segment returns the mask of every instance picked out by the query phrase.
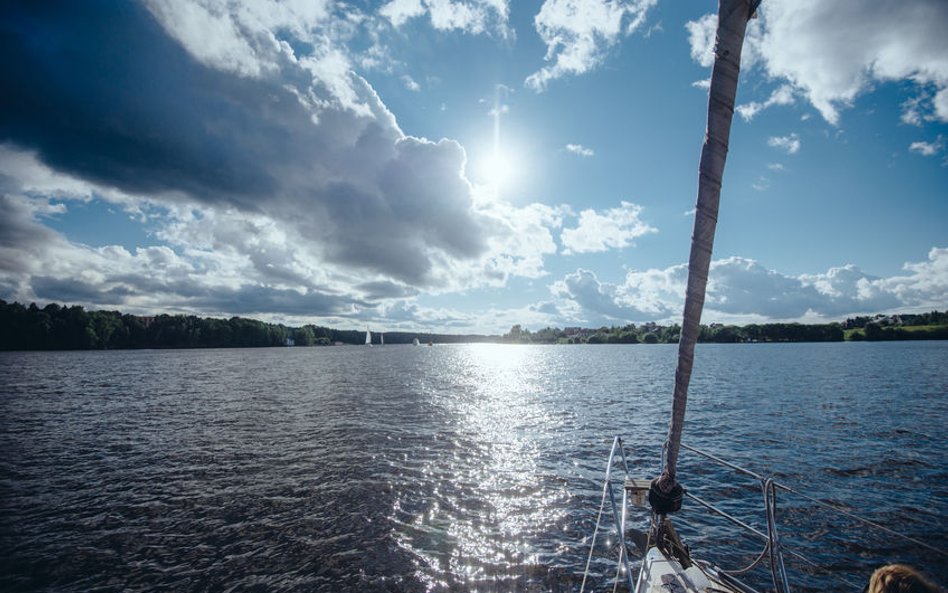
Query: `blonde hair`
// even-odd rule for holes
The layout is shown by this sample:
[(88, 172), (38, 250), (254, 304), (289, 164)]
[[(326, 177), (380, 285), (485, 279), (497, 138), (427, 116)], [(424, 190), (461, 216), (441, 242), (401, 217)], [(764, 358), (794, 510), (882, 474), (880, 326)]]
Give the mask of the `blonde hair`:
[(931, 582), (914, 569), (908, 566), (899, 564), (893, 564), (877, 568), (870, 578), (866, 593), (940, 593), (943, 591), (938, 586)]

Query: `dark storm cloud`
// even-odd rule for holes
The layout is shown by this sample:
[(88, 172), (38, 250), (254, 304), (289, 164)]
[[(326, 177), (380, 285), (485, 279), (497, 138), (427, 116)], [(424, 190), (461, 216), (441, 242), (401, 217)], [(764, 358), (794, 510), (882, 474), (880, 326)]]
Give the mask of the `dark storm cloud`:
[[(181, 191), (199, 199), (216, 200), (223, 195), (251, 207), (254, 196), (275, 189), (275, 180), (260, 166), (260, 155), (278, 151), (280, 138), (277, 130), (256, 128), (251, 138), (240, 137), (265, 105), (260, 92), (250, 81), (228, 76), (198, 64), (166, 34), (148, 12), (134, 3), (93, 2), (33, 2), (8, 4), (0, 21), (0, 51), (4, 57), (0, 71), (0, 138), (38, 151), (43, 160), (55, 169), (131, 192)], [(268, 97), (271, 109), (292, 109), (296, 103), (286, 92)]]
[(404, 136), (368, 83), (349, 72), (337, 81), (356, 97), (346, 104), (325, 77), (317, 79), (298, 62), (280, 52), (255, 76), (215, 69), (196, 59), (154, 16), (136, 3), (91, 2), (30, 2), (8, 5), (0, 19), (0, 86), (0, 140), (33, 151), (54, 170), (134, 195), (262, 214), (281, 225), (293, 227), (309, 248), (327, 261), (417, 286), (446, 283), (439, 262), (477, 258), (486, 251), (487, 220), (474, 212), (470, 186), (463, 176), (464, 150), (454, 141), (429, 142)]

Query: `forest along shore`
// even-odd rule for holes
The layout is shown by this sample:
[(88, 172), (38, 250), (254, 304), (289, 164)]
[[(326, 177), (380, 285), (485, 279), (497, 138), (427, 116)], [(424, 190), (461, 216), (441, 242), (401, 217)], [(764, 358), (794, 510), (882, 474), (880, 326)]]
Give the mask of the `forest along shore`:
[[(27, 306), (0, 300), (0, 350), (73, 350), (171, 348), (218, 348), (359, 345), (364, 343), (365, 330), (342, 330), (312, 325), (293, 327), (245, 318), (202, 318), (192, 315), (171, 315), (141, 316), (112, 311), (87, 311), (81, 306), (49, 304), (41, 308), (34, 303)], [(948, 311), (928, 313), (866, 316), (851, 318), (839, 323), (817, 324), (783, 323), (736, 325), (711, 324), (702, 326), (699, 342), (709, 343), (804, 342), (918, 340), (948, 340)], [(666, 326), (650, 323), (594, 328), (570, 327), (562, 329), (549, 327), (533, 332), (516, 324), (505, 335), (443, 334), (397, 331), (385, 332), (385, 344), (410, 344), (415, 339), (427, 343), (600, 344), (677, 344), (680, 328), (677, 324)]]

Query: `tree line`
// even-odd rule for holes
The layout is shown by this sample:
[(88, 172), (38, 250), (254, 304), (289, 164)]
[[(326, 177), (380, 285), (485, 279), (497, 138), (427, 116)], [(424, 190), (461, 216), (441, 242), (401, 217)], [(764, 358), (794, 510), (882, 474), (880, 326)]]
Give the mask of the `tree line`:
[[(137, 316), (114, 311), (86, 311), (83, 307), (51, 304), (41, 308), (34, 303), (27, 306), (0, 300), (0, 350), (123, 349), (148, 348), (214, 348), (364, 344), (365, 330), (341, 330), (313, 325), (293, 327), (240, 317), (225, 319), (180, 315)], [(842, 323), (818, 324), (778, 323), (739, 326), (715, 324), (701, 326), (699, 343), (779, 342), (820, 342), (850, 340), (870, 341), (948, 339), (948, 311), (927, 313), (851, 318)], [(515, 324), (504, 336), (385, 332), (386, 344), (407, 344), (418, 338), (419, 342), (454, 343), (492, 342), (538, 344), (634, 344), (678, 343), (680, 325), (639, 324), (631, 324), (619, 327), (581, 328), (547, 328), (534, 332)], [(377, 333), (372, 341), (379, 344)]]
[[(948, 339), (948, 312), (933, 311), (929, 313), (850, 318), (841, 323), (816, 324), (784, 323), (752, 324), (741, 326), (714, 323), (700, 326), (698, 341), (704, 343), (810, 342), (868, 341), (923, 340)], [(631, 324), (619, 327), (581, 328), (561, 328), (547, 327), (534, 333), (516, 324), (501, 339), (507, 343), (544, 344), (666, 344), (679, 342), (680, 325), (661, 326), (654, 323), (639, 325)]]
[[(238, 317), (228, 319), (202, 318), (192, 315), (177, 315), (137, 316), (114, 311), (87, 311), (82, 307), (51, 304), (41, 308), (34, 303), (27, 306), (0, 300), (0, 350), (61, 350), (166, 348), (231, 348), (235, 347), (310, 346), (341, 344), (365, 344), (365, 330), (341, 330), (313, 325), (291, 327)], [(385, 333), (385, 340), (387, 344), (412, 343), (416, 338), (425, 343), (471, 342), (496, 340), (497, 336), (452, 335), (400, 332)], [(373, 342), (380, 343), (377, 333)]]
[[(518, 325), (513, 326), (509, 332), (502, 337), (505, 342), (512, 343), (606, 344), (669, 344), (678, 342), (681, 329), (679, 325), (661, 326), (650, 323), (642, 325), (631, 324), (619, 327), (601, 327), (597, 329), (575, 328), (545, 328), (537, 332), (531, 332)], [(844, 341), (844, 331), (839, 323), (824, 324), (774, 323), (742, 326), (714, 324), (700, 326), (699, 343), (786, 342), (813, 342)]]

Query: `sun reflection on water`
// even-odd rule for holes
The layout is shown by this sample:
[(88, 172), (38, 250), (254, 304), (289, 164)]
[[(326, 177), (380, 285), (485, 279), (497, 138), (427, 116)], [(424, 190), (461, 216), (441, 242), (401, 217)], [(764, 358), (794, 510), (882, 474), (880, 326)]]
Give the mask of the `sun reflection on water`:
[(542, 351), (516, 346), (476, 345), (453, 348), (444, 363), (452, 365), (454, 380), (443, 392), (419, 394), (436, 400), (452, 418), (454, 430), (437, 441), (441, 447), (417, 469), (417, 483), (407, 485), (397, 500), (394, 515), (396, 541), (416, 558), (417, 576), (432, 590), (461, 587), (470, 591), (528, 577), (530, 572), (541, 571), (538, 543), (544, 534), (554, 531), (565, 513), (567, 493), (550, 465), (543, 467), (544, 439), (554, 432), (559, 419), (549, 410), (544, 391), (550, 364)]

